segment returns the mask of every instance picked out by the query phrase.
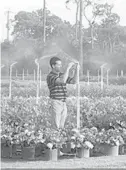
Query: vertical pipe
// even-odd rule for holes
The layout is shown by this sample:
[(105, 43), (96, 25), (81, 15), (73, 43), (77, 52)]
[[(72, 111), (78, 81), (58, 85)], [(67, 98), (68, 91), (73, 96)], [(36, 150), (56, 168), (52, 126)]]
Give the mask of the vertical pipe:
[(9, 98), (11, 98), (11, 94), (12, 84), (12, 66), (10, 66), (10, 74), (9, 87)]
[(43, 41), (45, 45), (46, 39), (46, 2), (47, 1), (43, 0), (43, 28), (44, 26), (43, 35)]
[(22, 79), (24, 82), (24, 69), (23, 67)]
[(103, 67), (101, 67), (101, 90), (103, 90)]
[(14, 62), (14, 63), (10, 65), (10, 73), (9, 80), (10, 78), (9, 83), (9, 98), (11, 98), (12, 94), (11, 96), (12, 84), (12, 67), (18, 62)]
[(109, 70), (107, 70), (107, 87), (109, 84)]
[(27, 81), (29, 76), (28, 70), (27, 68)]
[(100, 78), (99, 69), (98, 72), (98, 84), (100, 82)]
[(7, 26), (6, 24), (7, 32), (7, 39), (9, 43), (9, 33), (10, 27), (9, 23), (10, 19), (10, 11), (7, 11)]
[(41, 81), (42, 81), (41, 78), (41, 69), (40, 71), (40, 89), (41, 87), (42, 82)]
[(121, 77), (123, 77), (123, 70), (121, 70)]
[(80, 69), (81, 73), (80, 71), (81, 75), (83, 75), (83, 40), (82, 27), (83, 11), (83, 2), (84, 1), (80, 0), (80, 19), (79, 32), (79, 47), (80, 45), (79, 53), (80, 59), (80, 63), (81, 71)]
[(89, 86), (90, 82), (89, 78), (90, 74), (89, 76), (89, 70), (87, 70), (87, 83)]
[(38, 59), (35, 59), (35, 62), (37, 66), (37, 84), (36, 97), (36, 104), (38, 104), (39, 100), (39, 66)]
[(35, 68), (34, 71), (34, 83), (36, 79), (35, 74)]
[(80, 89), (79, 76), (79, 67), (80, 67), (78, 63), (77, 68), (77, 128), (80, 129)]
[(78, 36), (78, 16), (79, 6), (79, 2), (80, 1), (76, 2), (76, 32), (75, 30), (76, 34), (75, 37), (77, 42)]

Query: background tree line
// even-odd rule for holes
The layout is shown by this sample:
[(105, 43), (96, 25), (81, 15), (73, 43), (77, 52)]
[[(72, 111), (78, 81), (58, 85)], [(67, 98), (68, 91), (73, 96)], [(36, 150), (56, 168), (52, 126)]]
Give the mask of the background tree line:
[[(57, 16), (53, 14), (46, 8), (46, 43), (43, 42), (43, 31), (44, 27), (43, 22), (43, 10), (41, 9), (31, 12), (21, 11), (16, 14), (13, 21), (11, 22), (14, 28), (12, 33), (13, 39), (10, 43), (6, 39), (1, 45), (2, 59), (2, 63), (6, 65), (6, 66), (2, 72), (7, 73), (10, 63), (16, 60), (19, 63), (14, 67), (18, 67), (18, 72), (22, 72), (22, 68), (29, 70), (29, 73), (33, 73), (33, 71), (36, 67), (34, 60), (35, 58), (39, 58), (48, 53), (55, 52), (59, 52), (61, 49), (73, 57), (79, 60), (79, 24), (78, 17), (79, 5), (78, 7), (79, 0), (66, 0), (66, 6), (69, 10), (70, 6), (70, 2), (75, 3), (77, 7), (76, 12), (76, 21), (75, 25), (72, 25), (68, 22), (63, 20)], [(113, 6), (106, 3), (104, 4), (95, 3), (91, 0), (83, 0), (83, 15), (87, 20), (89, 24), (89, 28), (82, 28), (83, 38), (83, 70), (84, 74), (88, 68), (94, 75), (102, 63), (107, 62), (110, 69), (113, 74), (115, 74), (117, 70), (121, 71), (123, 69), (126, 74), (126, 26), (122, 26), (119, 24), (120, 18), (117, 14), (112, 12)], [(40, 63), (44, 73), (48, 72), (47, 60)], [(88, 18), (87, 12), (88, 8), (92, 9), (92, 18)], [(59, 55), (63, 55), (60, 52)], [(65, 59), (64, 62), (68, 62)]]

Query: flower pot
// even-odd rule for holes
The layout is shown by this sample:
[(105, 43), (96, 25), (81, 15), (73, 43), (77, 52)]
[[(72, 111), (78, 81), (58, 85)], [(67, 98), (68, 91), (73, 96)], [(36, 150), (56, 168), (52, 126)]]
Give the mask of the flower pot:
[(33, 160), (35, 157), (35, 146), (30, 146), (28, 147), (22, 147), (22, 158), (26, 160)]
[(120, 145), (119, 148), (119, 155), (123, 155), (124, 153), (124, 148), (125, 150), (124, 145)]
[(46, 147), (46, 145), (42, 143), (38, 143), (35, 148), (35, 156), (37, 157), (41, 156)]
[(68, 142), (67, 143), (62, 145), (62, 152), (65, 153), (70, 153), (71, 151), (71, 144), (72, 143)]
[(1, 157), (4, 158), (8, 158), (12, 157), (12, 145), (8, 146), (7, 146), (3, 144), (1, 146)]
[(82, 158), (86, 157), (85, 158), (91, 157), (90, 156), (90, 149), (82, 147), (81, 148), (77, 148), (77, 157)]
[(90, 156), (94, 156), (94, 152), (95, 154), (94, 149), (95, 148), (91, 149), (90, 150)]
[(103, 145), (103, 154), (107, 155), (108, 156), (118, 156), (119, 150), (119, 146), (115, 146), (107, 144), (103, 144), (102, 147)]
[(16, 144), (13, 144), (12, 147), (12, 154), (15, 155), (16, 155), (17, 149)]
[(12, 147), (12, 158), (20, 159), (21, 157), (21, 153), (22, 149), (20, 144), (13, 144)]
[(119, 148), (119, 153), (120, 155), (124, 155), (126, 152), (126, 144), (122, 144), (124, 145), (120, 145)]
[(46, 152), (46, 159), (49, 161), (57, 161), (58, 159), (58, 149), (57, 148), (55, 149), (48, 149)]

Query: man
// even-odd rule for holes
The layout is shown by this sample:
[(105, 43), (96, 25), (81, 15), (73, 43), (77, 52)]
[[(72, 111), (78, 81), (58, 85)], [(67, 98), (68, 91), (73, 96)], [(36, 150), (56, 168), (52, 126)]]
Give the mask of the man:
[(77, 64), (73, 63), (74, 62), (69, 63), (67, 68), (65, 72), (63, 73), (61, 73), (62, 62), (58, 57), (54, 57), (50, 59), (50, 65), (52, 69), (52, 71), (48, 74), (47, 79), (47, 84), (50, 92), (51, 106), (51, 111), (53, 123), (54, 128), (59, 128), (63, 129), (64, 127), (65, 121), (67, 116), (67, 112), (66, 99), (67, 95), (66, 84), (75, 84), (77, 79), (77, 69), (75, 71), (74, 76), (73, 78), (69, 77), (70, 70), (75, 64), (76, 68), (77, 68)]

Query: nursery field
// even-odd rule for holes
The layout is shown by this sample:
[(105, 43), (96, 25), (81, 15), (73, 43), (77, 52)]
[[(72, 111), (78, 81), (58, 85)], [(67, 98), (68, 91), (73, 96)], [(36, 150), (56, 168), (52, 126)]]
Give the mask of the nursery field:
[[(108, 86), (104, 85), (104, 89), (101, 91), (100, 84), (96, 83), (92, 83), (88, 86), (87, 83), (80, 82), (80, 96), (81, 126), (94, 126), (100, 128), (107, 128), (111, 122), (115, 122), (117, 120), (122, 121), (122, 120), (126, 122), (126, 85), (112, 85)], [(38, 116), (43, 117), (43, 121), (47, 124), (50, 121), (44, 121), (44, 117), (49, 120), (50, 118), (49, 108), (50, 108), (49, 92), (47, 87), (46, 82), (42, 82), (42, 86), (40, 90), (40, 96), (38, 105), (36, 105), (36, 84), (33, 82), (25, 83), (27, 82), (12, 82), (12, 99), (8, 99), (9, 93), (8, 82), (2, 82), (1, 87), (2, 101), (1, 105), (2, 109), (1, 119), (2, 118), (4, 122), (10, 116), (10, 120), (15, 118), (15, 116), (25, 120), (26, 122), (29, 121), (29, 116)], [(67, 101), (68, 111), (68, 116), (66, 126), (76, 126), (76, 86), (72, 85), (67, 85), (68, 93), (68, 97)]]
[[(34, 151), (32, 157), (34, 160), (42, 154), (43, 149), (45, 153), (48, 149), (51, 153), (60, 147), (64, 153), (75, 155), (80, 158), (72, 159), (64, 158), (55, 163), (55, 167), (59, 168), (59, 166), (64, 169), (64, 164), (79, 168), (94, 167), (100, 168), (103, 167), (126, 168), (125, 160), (126, 148), (126, 85), (112, 85), (108, 86), (104, 85), (104, 89), (102, 91), (99, 83), (94, 83), (87, 85), (87, 83), (80, 82), (80, 110), (81, 128), (79, 132), (76, 128), (77, 123), (76, 90), (76, 86), (72, 85), (67, 85), (68, 93), (67, 103), (68, 113), (65, 128), (61, 131), (57, 129), (52, 129), (51, 123), (52, 121), (52, 116), (50, 113), (50, 106), (49, 92), (46, 83), (42, 81), (42, 85), (40, 92), (39, 103), (36, 105), (36, 84), (33, 82), (12, 82), (12, 98), (8, 99), (9, 93), (8, 82), (2, 82), (1, 88), (2, 92), (1, 109), (1, 142), (3, 148), (7, 147), (10, 149), (9, 154), (2, 152), (2, 165), (4, 168), (8, 166), (13, 168), (17, 166), (18, 161), (21, 167), (34, 167), (36, 162), (24, 162), (20, 158), (16, 163), (13, 158), (8, 162), (8, 157), (12, 158), (16, 151), (12, 150), (19, 145), (23, 148), (34, 146)], [(103, 144), (113, 148), (117, 147), (115, 155), (109, 152), (108, 148), (108, 152), (104, 149), (100, 149), (99, 145), (104, 148)], [(91, 152), (85, 156), (82, 153), (80, 156), (80, 149), (84, 148)], [(37, 160), (38, 166), (48, 167), (45, 161), (43, 162)], [(99, 153), (103, 156), (95, 157)], [(91, 157), (88, 160), (82, 157)], [(70, 144), (70, 148), (65, 147)], [(24, 152), (20, 150), (20, 155)], [(106, 155), (110, 156), (112, 157), (103, 157)], [(24, 155), (24, 161), (26, 158)], [(112, 156), (117, 156), (116, 158)]]

